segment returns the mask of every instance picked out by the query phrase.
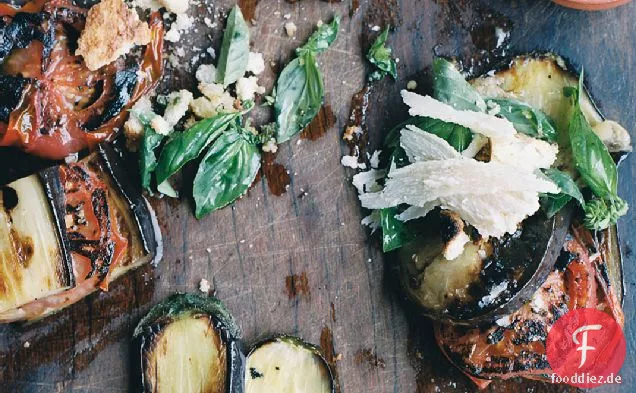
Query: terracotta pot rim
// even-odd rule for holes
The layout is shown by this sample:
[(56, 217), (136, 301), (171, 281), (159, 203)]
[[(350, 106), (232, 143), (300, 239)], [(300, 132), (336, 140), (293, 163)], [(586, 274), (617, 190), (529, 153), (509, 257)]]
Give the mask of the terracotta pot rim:
[(617, 7), (628, 3), (632, 0), (552, 0), (556, 3), (562, 6), (573, 8), (581, 10), (605, 10)]

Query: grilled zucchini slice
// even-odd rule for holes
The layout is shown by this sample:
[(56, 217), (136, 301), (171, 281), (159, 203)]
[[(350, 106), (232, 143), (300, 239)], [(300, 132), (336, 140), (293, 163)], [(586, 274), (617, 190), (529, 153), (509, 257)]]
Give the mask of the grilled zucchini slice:
[(334, 393), (334, 379), (330, 367), (321, 354), (320, 349), (295, 337), (282, 335), (272, 338), (257, 344), (250, 352), (247, 357), (247, 369), (245, 375), (245, 393), (262, 393), (266, 392), (287, 393)]
[(219, 300), (192, 294), (176, 294), (154, 307), (135, 329), (134, 336), (140, 343), (141, 391), (149, 393), (237, 393), (242, 392), (242, 381), (244, 358), (239, 345), (240, 330), (225, 307)]

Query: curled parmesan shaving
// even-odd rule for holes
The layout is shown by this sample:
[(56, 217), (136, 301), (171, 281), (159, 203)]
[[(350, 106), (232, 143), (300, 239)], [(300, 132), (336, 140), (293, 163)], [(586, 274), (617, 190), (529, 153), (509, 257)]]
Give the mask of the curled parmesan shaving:
[(461, 154), (454, 149), (448, 142), (434, 134), (424, 131), (412, 125), (408, 125), (401, 133), (400, 145), (404, 150), (410, 162), (436, 160), (442, 160), (456, 158), (460, 158)]

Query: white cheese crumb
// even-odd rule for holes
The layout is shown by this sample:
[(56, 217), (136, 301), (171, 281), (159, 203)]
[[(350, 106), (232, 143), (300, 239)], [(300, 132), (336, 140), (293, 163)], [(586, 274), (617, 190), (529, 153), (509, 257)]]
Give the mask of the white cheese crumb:
[(295, 22), (289, 22), (287, 23), (286, 23), (284, 27), (285, 27), (286, 33), (288, 37), (294, 37), (297, 31), (297, 26), (293, 23)]
[(276, 139), (272, 138), (266, 142), (267, 143), (263, 144), (262, 149), (264, 152), (276, 153), (278, 151), (278, 147), (276, 141)]
[(198, 68), (195, 74), (196, 78), (199, 82), (211, 84), (216, 82), (217, 74), (217, 70), (215, 66), (211, 64), (201, 64)]
[(159, 0), (159, 3), (165, 7), (168, 11), (177, 14), (182, 14), (187, 12), (189, 7), (189, 0)]
[(128, 119), (124, 125), (124, 134), (126, 138), (126, 146), (128, 150), (133, 152), (137, 151), (139, 143), (144, 134), (144, 127), (135, 113), (150, 114), (150, 116), (154, 116), (152, 109), (152, 104), (147, 96), (142, 96), (135, 104), (132, 108)]
[(320, 18), (317, 22), (317, 27), (321, 27), (324, 23)]
[(183, 89), (172, 93), (168, 96), (168, 104), (165, 110), (164, 114), (164, 118), (168, 124), (174, 127), (185, 115), (193, 98), (193, 94), (187, 90)]
[(375, 25), (371, 27), (371, 30), (375, 32), (377, 32), (381, 30), (381, 27), (377, 25)]
[(31, 345), (29, 341), (25, 341), (25, 343), (24, 343), (23, 347), (28, 349), (28, 347), (29, 349)]
[(203, 293), (208, 294), (211, 288), (209, 281), (206, 279), (204, 278), (200, 280), (199, 285), (199, 291)]
[(247, 66), (246, 71), (254, 74), (255, 75), (260, 75), (265, 69), (265, 64), (264, 59), (262, 53), (250, 52), (249, 54)]
[(406, 88), (408, 89), (406, 90), (413, 90), (417, 89), (417, 82), (414, 80), (410, 80), (407, 84)]
[(354, 156), (348, 155), (346, 155), (341, 158), (341, 163), (343, 166), (348, 167), (355, 169), (366, 169), (366, 164), (358, 162), (358, 158)]
[(283, 18), (289, 20), (287, 19), (291, 19), (291, 14), (287, 13), (288, 14), (285, 14), (284, 13)]
[(238, 98), (243, 101), (248, 100), (254, 100), (256, 94), (260, 95), (265, 93), (265, 88), (258, 85), (258, 78), (254, 76), (246, 77), (239, 78), (236, 84), (236, 91)]
[(186, 31), (193, 27), (194, 22), (194, 18), (189, 16), (185, 14), (178, 14), (176, 20), (172, 25), (169, 31), (164, 36), (165, 40), (172, 42), (176, 42), (180, 41), (181, 37), (181, 33)]
[(156, 132), (159, 134), (164, 135), (168, 135), (172, 131), (172, 127), (162, 116), (156, 115), (150, 120), (150, 125), (154, 130)]

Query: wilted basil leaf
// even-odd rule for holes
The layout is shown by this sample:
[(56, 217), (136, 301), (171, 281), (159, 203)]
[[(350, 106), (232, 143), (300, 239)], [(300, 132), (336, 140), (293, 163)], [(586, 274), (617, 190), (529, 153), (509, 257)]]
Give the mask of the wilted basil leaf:
[(260, 153), (256, 144), (251, 141), (247, 132), (233, 128), (221, 135), (212, 145), (199, 166), (193, 185), (193, 195), (195, 203), (195, 216), (200, 219), (207, 214), (223, 207), (233, 202), (244, 194), (253, 182), (260, 167)]
[(442, 58), (436, 58), (433, 62), (434, 86), (434, 97), (439, 100), (450, 105), (459, 110), (468, 110), (482, 112), (486, 109), (486, 105), (483, 99), (477, 91), (467, 82), (463, 76), (452, 63)]
[(323, 24), (310, 36), (305, 45), (297, 49), (297, 53), (300, 57), (306, 52), (310, 52), (315, 55), (326, 51), (332, 43), (336, 40), (341, 19), (339, 15), (335, 15), (333, 21), (328, 24)]
[(235, 6), (228, 15), (227, 24), (225, 30), (217, 67), (217, 82), (227, 86), (235, 82), (245, 74), (249, 57), (249, 28), (246, 23), (239, 7)]
[(393, 79), (397, 79), (397, 63), (392, 57), (392, 49), (386, 46), (386, 42), (388, 37), (389, 27), (387, 27), (377, 38), (367, 53), (367, 58), (378, 70), (372, 73), (369, 77), (370, 80), (378, 80), (384, 78), (387, 74), (391, 75)]
[(557, 141), (557, 135), (555, 127), (547, 116), (541, 111), (534, 108), (529, 105), (519, 101), (511, 99), (487, 99), (488, 105), (494, 104), (500, 108), (496, 114), (512, 122), (517, 131), (532, 137), (552, 142)]

